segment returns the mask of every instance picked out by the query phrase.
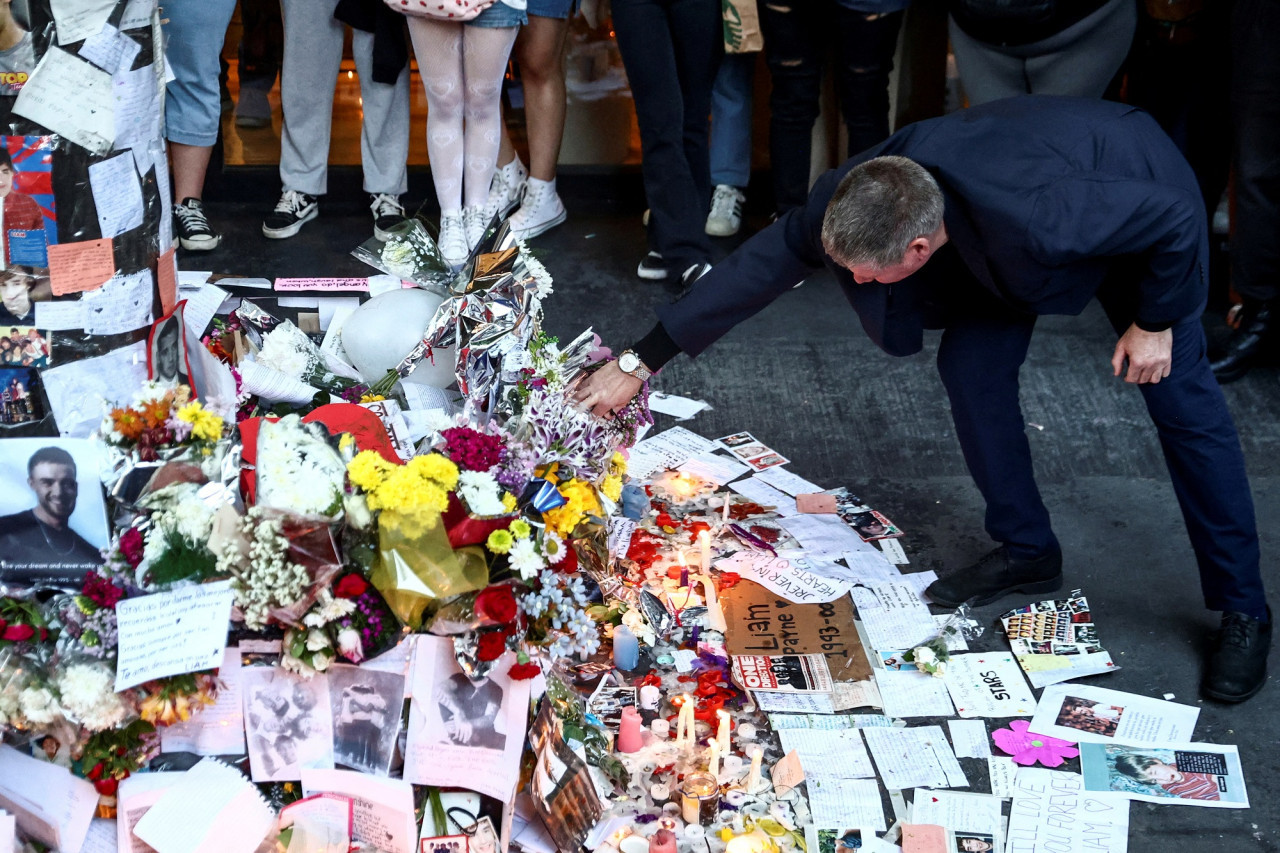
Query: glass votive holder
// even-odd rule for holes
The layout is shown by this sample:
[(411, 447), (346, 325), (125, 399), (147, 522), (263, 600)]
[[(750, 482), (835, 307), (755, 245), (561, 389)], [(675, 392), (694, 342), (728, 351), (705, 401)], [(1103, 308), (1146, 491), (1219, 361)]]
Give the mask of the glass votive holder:
[(687, 775), (681, 785), (681, 812), (686, 824), (708, 824), (714, 819), (718, 811), (720, 796), (719, 786), (717, 778), (704, 770)]

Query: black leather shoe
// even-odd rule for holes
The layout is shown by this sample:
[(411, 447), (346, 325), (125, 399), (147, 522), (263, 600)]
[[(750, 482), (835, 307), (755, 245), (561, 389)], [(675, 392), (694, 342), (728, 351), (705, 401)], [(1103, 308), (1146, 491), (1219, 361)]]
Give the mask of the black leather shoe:
[(1268, 621), (1264, 623), (1253, 617), (1237, 612), (1223, 612), (1221, 625), (1208, 660), (1202, 691), (1207, 697), (1223, 702), (1235, 703), (1245, 701), (1259, 692), (1267, 681), (1267, 662), (1272, 636), (1271, 612), (1268, 607)]
[(1246, 300), (1242, 305), (1238, 324), (1211, 361), (1211, 369), (1220, 384), (1225, 384), (1240, 379), (1264, 357), (1271, 354), (1275, 350), (1276, 320), (1273, 303)]
[(954, 608), (966, 603), (975, 606), (988, 604), (1010, 593), (1019, 592), (1029, 594), (1051, 593), (1061, 588), (1063, 582), (1061, 550), (1056, 550), (1050, 554), (1033, 559), (1011, 558), (1004, 545), (985, 555), (975, 564), (935, 581), (925, 591), (931, 600), (940, 606)]

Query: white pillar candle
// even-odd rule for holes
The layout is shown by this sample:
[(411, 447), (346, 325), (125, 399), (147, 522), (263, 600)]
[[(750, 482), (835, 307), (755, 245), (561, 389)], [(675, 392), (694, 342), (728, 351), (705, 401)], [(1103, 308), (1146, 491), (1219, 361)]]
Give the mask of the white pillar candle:
[(707, 609), (708, 628), (723, 633), (727, 631), (727, 623), (721, 606), (719, 602), (714, 581), (707, 573), (699, 576), (703, 586), (705, 602)]
[(725, 493), (722, 515), (722, 523), (728, 524), (729, 519), (729, 514), (731, 501), (728, 493)]
[(704, 576), (709, 573), (710, 561), (710, 539), (708, 530), (704, 530), (699, 533), (700, 557), (700, 567), (701, 571)]
[(729, 713), (722, 709), (717, 712), (718, 722), (718, 727), (716, 739), (718, 749), (722, 755), (728, 755), (730, 751), (730, 722)]
[(718, 743), (714, 740), (710, 746), (709, 750), (708, 771), (711, 775), (718, 778), (719, 774), (719, 761), (720, 755)]
[(751, 763), (749, 773), (745, 787), (746, 791), (750, 792), (755, 790), (759, 786), (761, 779), (761, 767), (763, 752), (761, 747), (757, 746), (752, 750), (751, 757)]

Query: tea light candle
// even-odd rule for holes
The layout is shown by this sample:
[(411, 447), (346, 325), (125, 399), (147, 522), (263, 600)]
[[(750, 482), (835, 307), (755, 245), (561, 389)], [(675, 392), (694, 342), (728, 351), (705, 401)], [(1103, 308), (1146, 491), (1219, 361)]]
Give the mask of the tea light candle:
[(670, 722), (663, 718), (659, 718), (652, 721), (650, 725), (650, 729), (654, 736), (660, 740), (664, 740), (670, 736)]
[(750, 741), (756, 737), (757, 731), (755, 724), (744, 722), (737, 727), (737, 733), (740, 739)]
[(722, 764), (725, 774), (732, 776), (736, 776), (742, 768), (744, 763), (743, 759), (739, 755), (729, 754), (723, 758)]
[(717, 711), (718, 727), (716, 740), (719, 753), (723, 755), (728, 755), (730, 751), (730, 720), (729, 713), (722, 709)]
[(654, 783), (650, 788), (650, 794), (656, 806), (669, 799), (670, 795), (670, 790), (668, 785), (661, 783)]

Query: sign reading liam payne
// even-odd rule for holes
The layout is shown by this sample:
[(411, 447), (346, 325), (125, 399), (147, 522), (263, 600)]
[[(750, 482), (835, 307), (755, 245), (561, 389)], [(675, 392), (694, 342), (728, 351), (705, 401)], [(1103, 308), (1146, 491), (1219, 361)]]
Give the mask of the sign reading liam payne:
[(1082, 775), (1036, 768), (1020, 768), (1016, 777), (1005, 853), (1123, 853), (1127, 848), (1128, 824), (1128, 802), (1115, 797), (1093, 795), (1084, 789)]

